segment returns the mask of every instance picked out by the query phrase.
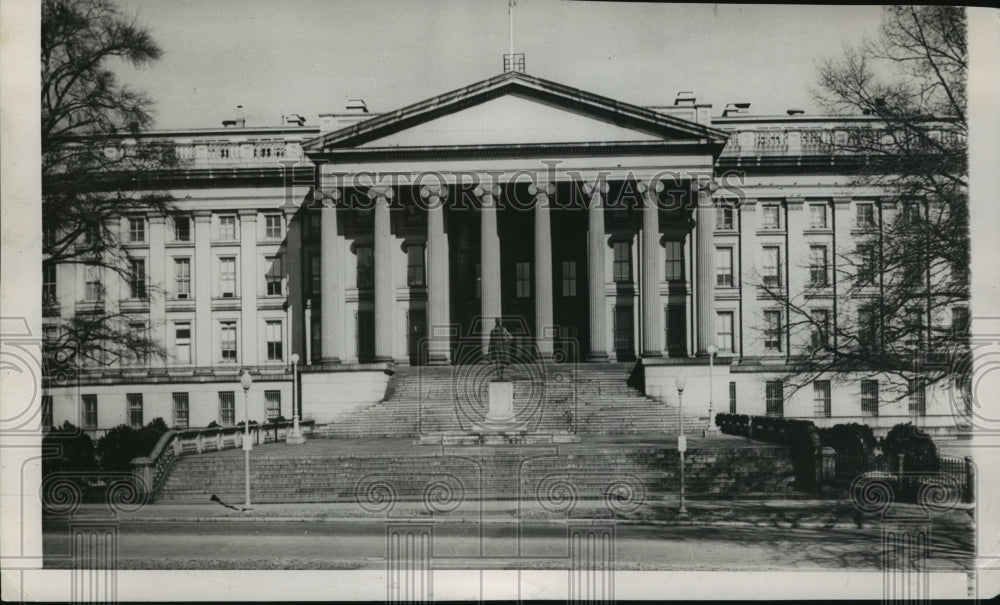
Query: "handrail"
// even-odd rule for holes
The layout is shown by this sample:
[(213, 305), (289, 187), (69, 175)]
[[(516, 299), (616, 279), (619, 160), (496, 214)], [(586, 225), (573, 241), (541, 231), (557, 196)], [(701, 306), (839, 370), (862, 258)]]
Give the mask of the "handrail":
[[(137, 489), (145, 493), (150, 503), (162, 487), (174, 463), (180, 456), (242, 447), (246, 428), (240, 425), (174, 430), (169, 430), (162, 435), (148, 456), (141, 456), (132, 459), (134, 481)], [(294, 424), (292, 420), (260, 424), (250, 424), (249, 430), (252, 444), (257, 445), (280, 440)], [(301, 429), (310, 433), (315, 425), (315, 420), (306, 420), (299, 423)]]

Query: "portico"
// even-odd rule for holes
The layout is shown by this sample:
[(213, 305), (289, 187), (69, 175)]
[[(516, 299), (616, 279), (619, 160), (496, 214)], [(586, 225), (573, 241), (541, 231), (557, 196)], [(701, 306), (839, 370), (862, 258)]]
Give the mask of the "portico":
[(302, 211), (321, 214), (321, 301), (312, 300), (313, 317), (319, 316), (322, 363), (389, 361), (416, 364), (468, 363), (481, 355), (493, 317), (501, 317), (515, 337), (515, 354), (532, 359), (618, 360), (686, 356), (704, 352), (715, 338), (712, 307), (714, 207), (709, 186), (714, 161), (726, 143), (726, 134), (703, 124), (618, 102), (516, 72), (508, 73), (322, 136), (304, 145), (304, 151), (317, 166), (318, 178), (312, 206)]

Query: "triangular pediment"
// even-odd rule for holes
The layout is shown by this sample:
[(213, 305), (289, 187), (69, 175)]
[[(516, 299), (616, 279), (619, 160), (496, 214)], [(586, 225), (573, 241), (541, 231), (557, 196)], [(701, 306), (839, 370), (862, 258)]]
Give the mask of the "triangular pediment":
[(700, 124), (611, 99), (517, 72), (509, 72), (321, 136), (303, 145), (307, 153), (393, 149), (478, 148), (503, 146), (640, 144), (706, 144), (722, 148), (727, 137), (725, 132)]

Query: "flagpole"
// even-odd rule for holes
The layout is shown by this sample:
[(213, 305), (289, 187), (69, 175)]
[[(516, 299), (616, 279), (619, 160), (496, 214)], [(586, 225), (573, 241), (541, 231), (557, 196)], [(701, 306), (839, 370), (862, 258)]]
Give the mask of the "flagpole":
[(514, 46), (513, 23), (513, 19), (512, 15), (513, 7), (517, 0), (508, 0), (509, 29), (509, 53), (511, 57), (511, 61), (513, 64)]

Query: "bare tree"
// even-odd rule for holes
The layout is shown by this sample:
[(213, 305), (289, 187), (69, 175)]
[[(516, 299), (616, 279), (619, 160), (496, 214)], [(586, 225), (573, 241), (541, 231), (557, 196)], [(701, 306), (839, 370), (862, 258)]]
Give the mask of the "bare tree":
[[(127, 282), (140, 279), (132, 272), (120, 232), (122, 221), (129, 216), (171, 212), (170, 196), (156, 191), (156, 177), (176, 163), (172, 145), (142, 140), (141, 133), (151, 125), (153, 102), (142, 93), (121, 85), (111, 68), (119, 60), (138, 68), (154, 63), (163, 53), (149, 33), (108, 0), (43, 0), (41, 30), (41, 126), (42, 174), (43, 268), (47, 274), (59, 265), (73, 264), (93, 267), (107, 275), (118, 275)], [(138, 357), (163, 354), (160, 345), (150, 340), (147, 333), (135, 330), (133, 318), (116, 308), (101, 280), (92, 285), (99, 303), (74, 313), (62, 322), (59, 339), (46, 342), (46, 354), (70, 366), (87, 359), (108, 364), (126, 354)], [(149, 296), (155, 289), (144, 284), (134, 284), (141, 296)]]
[(827, 151), (852, 160), (854, 185), (876, 187), (885, 193), (874, 207), (870, 224), (856, 224), (853, 249), (833, 250), (830, 276), (837, 284), (837, 316), (828, 318), (809, 309), (807, 292), (792, 295), (765, 282), (756, 284), (774, 301), (788, 308), (788, 330), (802, 342), (801, 355), (790, 356), (788, 381), (799, 387), (823, 375), (841, 379), (887, 374), (898, 379), (888, 386), (895, 394), (882, 401), (894, 401), (933, 384), (951, 381), (967, 390), (968, 370), (967, 318), (969, 247), (968, 223), (966, 85), (967, 63), (965, 14), (962, 8), (943, 6), (886, 6), (879, 37), (845, 49), (844, 55), (821, 65), (816, 95), (823, 107), (836, 115), (871, 116), (863, 125), (828, 133)]

